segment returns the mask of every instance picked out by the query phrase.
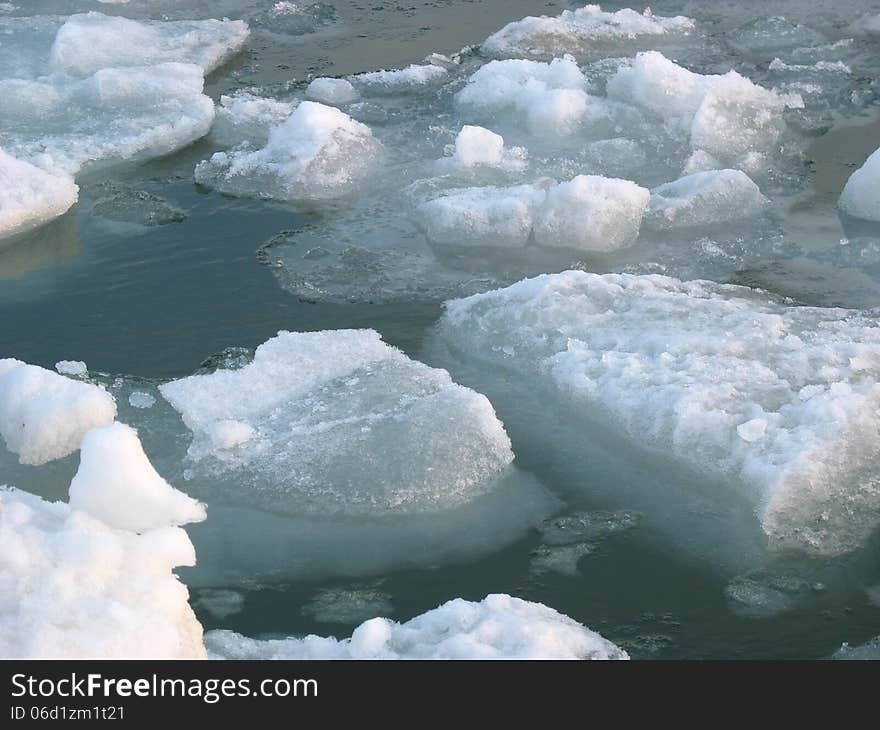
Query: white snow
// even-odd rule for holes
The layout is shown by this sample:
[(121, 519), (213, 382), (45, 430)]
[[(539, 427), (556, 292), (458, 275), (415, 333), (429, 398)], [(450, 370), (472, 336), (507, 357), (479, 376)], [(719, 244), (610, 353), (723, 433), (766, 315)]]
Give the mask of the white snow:
[(0, 149), (0, 239), (27, 231), (59, 216), (66, 212), (78, 200), (78, 186), (65, 174), (52, 175), (22, 160), (17, 159)]
[[(117, 425), (89, 433), (83, 444), (83, 463), (74, 480), (79, 491), (104, 497), (77, 506), (47, 501), (16, 489), (0, 488), (0, 656), (7, 658), (203, 658), (202, 629), (188, 605), (188, 590), (171, 571), (176, 567), (195, 565), (195, 554), (186, 532), (178, 526), (189, 519), (204, 519), (204, 511), (181, 512), (172, 506), (189, 499), (180, 493), (164, 502), (173, 509), (161, 516), (159, 503), (151, 503), (153, 522), (166, 526), (132, 531), (117, 526), (121, 524), (145, 524), (137, 510), (145, 504), (139, 495), (131, 502), (127, 490), (142, 483), (137, 470), (148, 467), (147, 481), (153, 480), (152, 470), (138, 446), (118, 442), (119, 430), (128, 427)], [(104, 485), (117, 480), (113, 491), (87, 483), (93, 477)], [(115, 524), (106, 524), (100, 516), (111, 515)], [(122, 466), (126, 479), (113, 475)]]
[(305, 91), (306, 96), (313, 100), (330, 105), (344, 104), (356, 100), (359, 95), (353, 85), (347, 79), (320, 77), (311, 81)]
[(395, 94), (406, 93), (432, 87), (446, 80), (449, 72), (441, 66), (430, 64), (421, 65), (413, 64), (402, 69), (376, 71), (349, 76), (349, 80), (359, 87), (372, 94)]
[(458, 109), (481, 118), (523, 118), (529, 130), (536, 134), (549, 132), (560, 134), (570, 133), (580, 123), (586, 112), (589, 100), (586, 90), (586, 79), (572, 57), (565, 56), (546, 63), (529, 60), (516, 59), (492, 61), (478, 69), (468, 80), (466, 86), (456, 94), (455, 101)]
[(404, 623), (397, 623), (385, 618), (374, 618), (361, 624), (348, 639), (323, 638), (313, 635), (300, 639), (295, 638), (267, 640), (250, 639), (230, 631), (210, 631), (204, 639), (211, 657), (231, 659), (599, 659), (629, 659), (628, 655), (612, 643), (568, 617), (544, 605), (501, 594), (493, 594), (478, 602), (455, 599)]
[(479, 165), (498, 166), (503, 162), (504, 140), (502, 136), (482, 127), (470, 125), (464, 125), (456, 137), (454, 158), (457, 163), (465, 167), (471, 167)]
[(416, 211), (427, 236), (433, 243), (444, 245), (522, 248), (533, 239), (539, 246), (595, 251), (607, 251), (629, 246), (637, 239), (642, 218), (648, 207), (650, 193), (633, 182), (596, 176), (580, 175), (571, 180), (554, 185), (549, 179), (538, 185), (524, 185), (502, 188), (492, 186), (451, 190), (419, 205)]
[(0, 364), (0, 432), (9, 450), (18, 455), (22, 464), (38, 465), (67, 456), (79, 448), (83, 436), (89, 429), (111, 423), (117, 414), (114, 398), (101, 387), (65, 377), (49, 370), (13, 359), (1, 359)]
[(215, 154), (208, 160), (199, 163), (195, 170), (196, 181), (230, 194), (286, 200), (311, 200), (335, 197), (348, 191), (376, 167), (382, 149), (369, 128), (335, 108), (311, 101), (303, 101), (285, 121), (271, 129), (267, 144), (259, 150), (251, 150), (247, 146)]
[(877, 432), (880, 427), (880, 327), (873, 316), (849, 310), (785, 306), (749, 289), (701, 281), (683, 282), (662, 276), (602, 275), (571, 271), (527, 280), (501, 290), (447, 303), (442, 332), (446, 340), (472, 357), (509, 368), (525, 379), (550, 384), (564, 401), (578, 403), (643, 449), (665, 454), (699, 472), (723, 478), (754, 504), (757, 516), (773, 547), (792, 547), (831, 555), (860, 546), (876, 525), (880, 495), (872, 469), (878, 455)]
[(758, 86), (734, 71), (721, 75), (700, 75), (683, 68), (656, 51), (638, 53), (630, 66), (622, 66), (608, 82), (607, 91), (609, 98), (633, 104), (663, 119), (671, 129), (679, 130), (687, 136), (693, 149), (703, 151), (725, 163), (750, 168), (759, 166), (764, 157), (777, 148), (786, 125), (782, 115), (785, 107), (804, 103), (799, 99), (781, 96), (774, 92)]
[(649, 221), (657, 227), (670, 227), (705, 226), (745, 220), (760, 214), (768, 203), (758, 187), (746, 174), (738, 170), (725, 169), (698, 172), (657, 187), (651, 190)]
[(874, 221), (880, 221), (880, 148), (868, 157), (865, 163), (849, 177), (840, 197), (839, 206), (844, 213), (857, 218)]
[(171, 486), (155, 471), (144, 452), (135, 430), (121, 423), (89, 430), (82, 440), (80, 466), (70, 485), (70, 508), (91, 514), (109, 527), (134, 532), (139, 532), (205, 520), (205, 507)]
[(189, 451), (191, 473), (214, 483), (231, 482), (242, 500), (288, 514), (384, 514), (440, 511), (467, 503), (489, 491), (514, 458), (507, 435), (486, 397), (453, 383), (446, 372), (417, 363), (383, 342), (372, 330), (341, 330), (305, 333), (282, 332), (257, 348), (253, 361), (242, 368), (191, 376), (161, 385), (161, 394), (177, 409), (194, 435)]
[(576, 53), (603, 41), (619, 42), (645, 36), (660, 36), (670, 33), (685, 33), (695, 28), (695, 21), (682, 16), (670, 17), (654, 16), (649, 8), (640, 13), (628, 8), (613, 12), (604, 12), (599, 5), (588, 5), (574, 10), (565, 10), (558, 17), (531, 16), (510, 23), (487, 38), (480, 47), (484, 54), (501, 56), (556, 55), (564, 53)]

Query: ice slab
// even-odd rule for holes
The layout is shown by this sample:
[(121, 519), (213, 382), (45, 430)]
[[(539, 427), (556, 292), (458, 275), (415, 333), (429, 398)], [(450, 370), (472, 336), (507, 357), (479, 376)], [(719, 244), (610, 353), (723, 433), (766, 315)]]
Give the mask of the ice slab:
[(845, 213), (853, 217), (874, 221), (880, 221), (880, 148), (870, 155), (864, 164), (850, 176), (840, 196), (839, 207)]
[(529, 602), (503, 594), (493, 594), (478, 602), (456, 599), (402, 624), (382, 618), (374, 618), (360, 625), (349, 639), (324, 638), (312, 635), (301, 639), (262, 640), (250, 639), (230, 631), (214, 631), (206, 633), (206, 644), (211, 657), (233, 659), (368, 659), (629, 659), (628, 655), (612, 643), (567, 617), (542, 604)]
[(65, 213), (78, 200), (78, 186), (65, 174), (54, 175), (10, 155), (0, 149), (0, 239), (15, 235), (39, 226)]
[(85, 433), (90, 429), (112, 423), (116, 414), (116, 407), (113, 397), (101, 387), (68, 378), (51, 371), (13, 359), (1, 359), (0, 364), (0, 432), (8, 449), (18, 455), (22, 464), (39, 465), (68, 455), (78, 449)]
[(486, 397), (453, 383), (447, 373), (418, 363), (382, 342), (376, 331), (342, 330), (310, 333), (282, 333), (257, 348), (253, 361), (239, 369), (192, 376), (161, 385), (161, 394), (179, 411), (194, 437), (189, 452), (192, 473), (235, 480), (244, 502), (291, 514), (361, 515), (435, 511), (460, 506), (489, 491), (513, 460), (508, 437)]
[(664, 228), (703, 227), (727, 223), (758, 215), (765, 209), (769, 202), (761, 193), (759, 188), (743, 171), (726, 169), (697, 172), (651, 190), (650, 207), (647, 222), (655, 227)]
[(436, 86), (445, 81), (448, 75), (448, 70), (439, 65), (429, 64), (413, 64), (402, 69), (384, 70), (359, 74), (349, 77), (349, 81), (363, 91), (374, 95), (410, 93), (427, 89)]
[(378, 581), (374, 584), (356, 585), (339, 588), (328, 588), (319, 592), (303, 606), (302, 613), (321, 623), (356, 625), (373, 617), (391, 613), (394, 609), (391, 596), (381, 590)]
[(219, 152), (196, 166), (195, 181), (229, 194), (285, 200), (316, 200), (334, 197), (350, 191), (357, 182), (365, 178), (378, 164), (382, 147), (369, 128), (335, 108), (311, 101), (303, 101), (285, 121), (271, 129), (267, 145), (254, 151), (245, 146), (226, 152)]
[(662, 276), (600, 275), (571, 271), (524, 281), (505, 289), (448, 303), (441, 330), (444, 341), (465, 357), (511, 370), (526, 384), (543, 384), (562, 399), (588, 409), (591, 418), (628, 437), (633, 447), (668, 457), (703, 474), (725, 480), (750, 502), (772, 546), (833, 555), (857, 548), (876, 526), (880, 491), (872, 466), (878, 454), (876, 446), (880, 328), (871, 312), (783, 305), (755, 290), (703, 281), (683, 282)]
[(696, 24), (689, 18), (681, 16), (669, 17), (655, 16), (649, 8), (640, 13), (628, 8), (613, 12), (604, 12), (599, 5), (588, 5), (574, 10), (565, 10), (558, 17), (531, 16), (510, 23), (487, 38), (480, 47), (482, 52), (489, 55), (509, 57), (560, 55), (567, 53), (575, 54), (601, 43), (618, 44), (622, 41), (645, 37), (654, 37), (672, 33), (684, 34), (694, 29)]
[[(202, 510), (179, 511), (174, 505), (189, 498), (165, 484), (165, 501), (151, 503), (151, 513), (163, 527), (131, 530), (120, 525), (145, 523), (137, 510), (144, 505), (143, 499), (128, 500), (128, 489), (138, 487), (144, 475), (150, 482), (155, 478), (132, 431), (119, 424), (90, 432), (83, 445), (83, 466), (75, 476), (79, 491), (101, 498), (75, 505), (44, 501), (37, 496), (11, 488), (0, 488), (0, 655), (7, 658), (204, 658), (201, 627), (189, 607), (187, 589), (172, 572), (175, 567), (195, 564), (195, 553), (186, 533), (179, 525), (205, 516)], [(163, 505), (173, 508), (159, 519)], [(121, 432), (130, 443), (119, 444)], [(105, 523), (100, 516), (110, 516), (112, 524)]]

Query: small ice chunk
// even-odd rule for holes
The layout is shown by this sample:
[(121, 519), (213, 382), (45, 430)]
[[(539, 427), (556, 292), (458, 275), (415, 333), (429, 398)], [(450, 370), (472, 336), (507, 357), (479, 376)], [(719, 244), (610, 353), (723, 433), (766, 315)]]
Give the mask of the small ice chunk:
[(354, 101), (359, 97), (355, 88), (348, 80), (339, 78), (320, 77), (311, 81), (305, 91), (306, 96), (313, 100), (330, 105), (344, 104)]
[(393, 70), (383, 70), (350, 76), (349, 80), (359, 87), (363, 88), (366, 93), (377, 94), (394, 94), (407, 93), (431, 87), (446, 80), (449, 72), (441, 66), (430, 64), (421, 65), (413, 64), (405, 68)]
[(311, 635), (302, 639), (260, 640), (247, 638), (230, 631), (213, 631), (206, 634), (206, 645), (211, 656), (230, 659), (559, 659), (628, 659), (626, 652), (573, 620), (540, 603), (533, 603), (502, 594), (494, 594), (477, 603), (456, 599), (402, 624), (383, 618), (374, 618), (360, 625), (349, 639), (339, 640)]
[(489, 187), (455, 189), (419, 205), (417, 213), (428, 239), (435, 244), (447, 246), (482, 246), (487, 247), (518, 248), (526, 246), (530, 239), (536, 213), (545, 202), (547, 192), (532, 185), (521, 185), (507, 188)]
[(564, 53), (576, 53), (603, 41), (617, 41), (647, 36), (660, 36), (670, 33), (686, 33), (695, 27), (694, 21), (682, 16), (670, 17), (654, 16), (649, 8), (642, 13), (627, 8), (614, 12), (604, 12), (599, 5), (588, 5), (574, 10), (565, 10), (558, 17), (531, 16), (509, 23), (484, 41), (480, 48), (483, 53), (497, 56), (560, 55)]
[(634, 243), (638, 236), (642, 219), (648, 208), (650, 196), (649, 191), (630, 181), (591, 175), (579, 175), (573, 179), (548, 189), (545, 203), (536, 215), (534, 233), (536, 243), (543, 246), (568, 248), (591, 251), (608, 251), (626, 247)]
[(270, 130), (285, 121), (291, 114), (295, 107), (294, 103), (259, 96), (247, 91), (240, 91), (230, 95), (221, 95), (210, 135), (221, 144), (236, 145), (246, 141), (252, 144), (265, 144), (269, 137)]
[(872, 312), (785, 305), (747, 288), (700, 281), (684, 282), (657, 275), (601, 275), (570, 271), (526, 280), (505, 289), (447, 303), (440, 332), (456, 351), (519, 374), (532, 389), (537, 381), (550, 387), (567, 403), (573, 399), (640, 448), (726, 482), (752, 503), (772, 548), (793, 548), (821, 554), (838, 554), (858, 548), (877, 526), (880, 500), (870, 468), (880, 453), (875, 435), (880, 425), (880, 325)]
[(21, 233), (43, 224), (63, 214), (72, 207), (78, 198), (78, 187), (69, 176), (62, 174), (52, 174), (8, 154), (0, 148), (0, 239)]
[(105, 524), (116, 529), (138, 532), (202, 521), (207, 517), (204, 506), (171, 486), (157, 473), (148, 460), (135, 430), (125, 424), (115, 423), (87, 431), (82, 441), (80, 466), (70, 485), (70, 508), (88, 513)]
[(75, 377), (84, 377), (88, 375), (88, 370), (85, 362), (79, 361), (62, 360), (56, 363), (55, 368), (59, 374)]
[(468, 80), (466, 86), (455, 95), (456, 105), (465, 112), (488, 118), (524, 118), (529, 129), (534, 133), (570, 133), (583, 120), (590, 99), (586, 92), (586, 79), (572, 57), (556, 58), (548, 63), (518, 59), (492, 61), (477, 70)]
[(366, 515), (435, 512), (469, 503), (492, 490), (513, 459), (508, 436), (486, 397), (452, 382), (447, 372), (417, 363), (383, 342), (374, 330), (342, 330), (304, 333), (283, 332), (257, 348), (252, 362), (238, 369), (189, 376), (160, 386), (160, 392), (181, 415), (194, 436), (189, 451), (192, 472), (214, 486), (229, 483), (242, 501), (287, 514)]
[(345, 588), (334, 588), (322, 590), (303, 606), (302, 613), (321, 623), (344, 624), (358, 624), (375, 616), (389, 614), (394, 610), (390, 595), (373, 586), (352, 586)]
[(535, 576), (540, 576), (549, 572), (567, 576), (574, 576), (578, 574), (578, 565), (581, 559), (594, 553), (596, 549), (595, 545), (589, 542), (580, 542), (563, 545), (540, 545), (532, 552), (529, 567), (531, 574)]
[(141, 391), (134, 391), (129, 396), (129, 404), (133, 407), (139, 409), (149, 409), (155, 404), (156, 400), (151, 394)]
[[(830, 658), (837, 660), (855, 660), (859, 661), (872, 660), (880, 660), (880, 635), (860, 645), (854, 646), (844, 642), (841, 646)], [(878, 16), (878, 24), (877, 32), (880, 33), (880, 16)]]
[(0, 359), (0, 432), (9, 450), (19, 455), (21, 464), (39, 465), (69, 455), (79, 448), (84, 434), (90, 429), (112, 423), (116, 414), (116, 405), (112, 396), (99, 386), (74, 380), (37, 366), (29, 365), (14, 359)]
[(598, 542), (612, 535), (632, 529), (640, 522), (640, 514), (624, 511), (620, 512), (586, 511), (551, 518), (543, 522), (538, 528), (545, 545), (565, 545), (588, 541)]
[(708, 226), (752, 217), (762, 212), (768, 202), (756, 184), (741, 170), (724, 169), (698, 172), (652, 189), (648, 222), (662, 228), (702, 226)]
[(839, 207), (845, 213), (856, 218), (874, 221), (880, 221), (880, 148), (868, 157), (865, 163), (849, 177), (840, 197)]
[(202, 609), (217, 619), (224, 620), (241, 612), (244, 606), (245, 598), (241, 592), (228, 589), (201, 589), (197, 593), (195, 598), (192, 602), (194, 607)]
[(503, 162), (504, 140), (502, 136), (482, 127), (470, 125), (464, 125), (456, 137), (454, 157), (457, 163), (465, 167), (471, 167), (479, 165), (498, 166)]
[(266, 146), (255, 151), (244, 148), (214, 154), (210, 159), (199, 163), (194, 170), (196, 181), (230, 194), (285, 200), (305, 200), (335, 197), (349, 190), (375, 168), (381, 151), (381, 144), (374, 138), (370, 129), (337, 109), (315, 102), (303, 101), (287, 120), (272, 129)]

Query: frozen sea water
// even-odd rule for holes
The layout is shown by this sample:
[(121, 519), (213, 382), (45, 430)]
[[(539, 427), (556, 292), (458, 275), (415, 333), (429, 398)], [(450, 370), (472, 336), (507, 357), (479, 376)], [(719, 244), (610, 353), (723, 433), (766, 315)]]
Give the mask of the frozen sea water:
[[(317, 596), (381, 579), (394, 611), (375, 610), (403, 624), (458, 595), (477, 600), (495, 590), (551, 606), (638, 656), (831, 656), (841, 644), (862, 645), (878, 634), (877, 609), (865, 592), (877, 584), (876, 535), (863, 507), (871, 501), (872, 461), (852, 460), (864, 474), (841, 480), (842, 505), (805, 531), (813, 509), (790, 499), (781, 514), (833, 558), (771, 554), (754, 494), (674, 459), (646, 456), (599, 419), (585, 426), (574, 402), (558, 409), (551, 389), (523, 392), (507, 371), (435, 352), (429, 340), (443, 302), (568, 269), (707, 280), (761, 289), (783, 308), (842, 306), (857, 320), (878, 304), (880, 233), (870, 214), (870, 184), (855, 196), (843, 190), (877, 148), (878, 61), (871, 2), (809, 5), (775, 0), (760, 8), (663, 0), (627, 11), (620, 3), (578, 12), (578, 4), (528, 2), (412, 2), (413, 11), (337, 2), (284, 4), (239, 0), (131, 0), (127, 3), (34, 0), (0, 15), (15, 32), (0, 34), (1, 67), (21, 83), (7, 84), (0, 142), (5, 153), (53, 177), (37, 180), (45, 194), (24, 218), (14, 212), (15, 230), (0, 249), (0, 335), (7, 355), (51, 369), (61, 360), (89, 362), (89, 373), (75, 382), (102, 384), (114, 397), (120, 418), (137, 426), (148, 455), (162, 477), (209, 503), (209, 521), (189, 528), (201, 565), (179, 571), (199, 592), (192, 606), (205, 628), (227, 628), (251, 637), (331, 633), (303, 608)], [(239, 504), (232, 479), (218, 491), (188, 453), (193, 435), (157, 390), (161, 383), (248, 364), (254, 349), (281, 330), (310, 330), (373, 328), (410, 359), (449, 369), (452, 380), (487, 395), (511, 440), (516, 469), (491, 492), (444, 515), (410, 515), (403, 520), (337, 519)], [(251, 159), (303, 101), (323, 103), (367, 127), (384, 154), (359, 182), (319, 196), (278, 194), (278, 179), (241, 176), (225, 192), (194, 184), (195, 166), (219, 153)], [(588, 191), (559, 228), (561, 247), (542, 244), (538, 208), (512, 222), (506, 207), (485, 216), (487, 192), (526, 188), (543, 194), (580, 176), (629, 181), (650, 196), (642, 213), (607, 212)], [(94, 12), (141, 21), (245, 21), (251, 29), (242, 54), (216, 40), (211, 22), (181, 47), (169, 26), (147, 24), (152, 42), (114, 49), (80, 19), (51, 53), (65, 14)], [(1, 480), (48, 498), (64, 500), (79, 459), (76, 453), (33, 467), (0, 448)], [(551, 513), (565, 525), (599, 513), (639, 515), (637, 528), (555, 542), (541, 519)], [(643, 58), (654, 59), (676, 108), (657, 108), (631, 81)], [(775, 432), (761, 414), (737, 424), (735, 440), (754, 450)], [(456, 202), (439, 224), (428, 226), (422, 208), (444, 198)], [(366, 616), (349, 616), (332, 633), (347, 637)], [(182, 123), (172, 134), (149, 135), (171, 117)], [(493, 88), (463, 94), (480, 72)], [(75, 103), (83, 115), (69, 125), (61, 103)], [(246, 432), (237, 426), (217, 433), (230, 444)], [(597, 212), (588, 226), (576, 216), (580, 205)], [(344, 181), (350, 171), (343, 154), (333, 172)], [(529, 64), (489, 65), (521, 58)]]

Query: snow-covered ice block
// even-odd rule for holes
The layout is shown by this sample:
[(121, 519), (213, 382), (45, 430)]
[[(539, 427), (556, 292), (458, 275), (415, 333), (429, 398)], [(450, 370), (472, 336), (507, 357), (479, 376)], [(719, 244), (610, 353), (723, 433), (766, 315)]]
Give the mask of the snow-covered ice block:
[(454, 158), (457, 163), (465, 167), (471, 167), (479, 165), (498, 166), (503, 162), (504, 140), (502, 136), (482, 127), (470, 125), (464, 125), (456, 137), (455, 144)]
[(580, 123), (587, 110), (589, 97), (585, 90), (586, 79), (572, 57), (556, 58), (548, 63), (518, 59), (492, 61), (477, 70), (468, 80), (466, 86), (457, 93), (455, 99), (457, 106), (464, 111), (482, 118), (511, 117), (515, 118), (524, 117), (527, 126), (533, 133), (569, 133)]
[(622, 649), (568, 617), (544, 605), (501, 594), (493, 594), (478, 602), (455, 599), (402, 624), (383, 618), (370, 619), (359, 626), (349, 639), (324, 638), (313, 635), (300, 639), (295, 638), (268, 640), (251, 639), (229, 631), (214, 631), (206, 633), (205, 640), (210, 657), (230, 659), (591, 659), (601, 660), (630, 658)]
[(544, 190), (531, 184), (504, 188), (487, 186), (483, 187), (456, 189), (420, 204), (417, 209), (418, 217), (428, 239), (434, 244), (458, 246), (511, 247), (516, 248), (526, 246), (530, 239), (537, 211), (544, 205), (547, 194)]
[(599, 42), (629, 40), (647, 36), (660, 36), (670, 33), (686, 33), (695, 28), (695, 21), (682, 16), (668, 17), (654, 16), (650, 9), (640, 13), (628, 8), (613, 12), (604, 12), (599, 5), (589, 5), (573, 10), (565, 10), (558, 17), (531, 16), (509, 23), (486, 39), (481, 46), (481, 52), (497, 56), (560, 55), (564, 53), (576, 53)]
[(252, 144), (264, 145), (268, 141), (270, 130), (285, 121), (291, 114), (295, 107), (294, 103), (263, 97), (245, 91), (241, 91), (231, 95), (222, 95), (216, 109), (216, 116), (211, 131), (212, 137), (218, 142), (225, 145), (234, 146), (246, 141)]
[(63, 174), (53, 175), (22, 160), (13, 157), (0, 149), (0, 239), (30, 230), (65, 213), (78, 200), (78, 187), (69, 176)]
[(840, 309), (786, 306), (747, 288), (701, 281), (683, 282), (662, 276), (600, 275), (571, 271), (529, 279), (504, 289), (448, 303), (440, 332), (447, 343), (470, 357), (515, 371), (529, 386), (542, 382), (566, 402), (575, 402), (640, 448), (727, 483), (752, 504), (771, 546), (834, 554), (857, 548), (877, 525), (880, 500), (876, 471), (880, 422), (880, 326), (872, 314)]
[(159, 388), (193, 433), (190, 474), (217, 483), (232, 480), (242, 501), (288, 514), (353, 515), (381, 515), (445, 510), (464, 504), (492, 490), (513, 459), (509, 438), (486, 397), (452, 382), (446, 371), (426, 367), (384, 343), (372, 330), (343, 330), (305, 333), (282, 332), (259, 347), (252, 362), (237, 370), (223, 369), (166, 383)]
[(320, 77), (311, 81), (305, 91), (306, 96), (313, 100), (326, 104), (332, 105), (350, 103), (358, 98), (358, 92), (348, 80), (339, 78)]
[(783, 113), (785, 106), (803, 104), (798, 98), (783, 97), (771, 90), (758, 86), (734, 71), (721, 75), (701, 75), (687, 70), (655, 51), (638, 53), (630, 66), (621, 67), (608, 82), (607, 91), (609, 98), (633, 104), (660, 117), (672, 128), (687, 136), (693, 149), (700, 149), (726, 163), (755, 167), (777, 146), (785, 128)]
[(50, 52), (49, 63), (51, 71), (76, 76), (87, 76), (103, 68), (130, 66), (150, 66), (168, 62), (179, 62), (199, 65), (207, 74), (242, 49), (249, 35), (247, 23), (238, 20), (158, 21), (138, 21), (91, 12), (70, 16), (59, 29)]
[(413, 64), (402, 69), (374, 71), (350, 76), (349, 80), (366, 93), (377, 95), (407, 93), (432, 87), (446, 80), (449, 72), (441, 66), (432, 64)]
[(768, 203), (758, 187), (745, 173), (739, 170), (724, 169), (698, 172), (651, 189), (650, 210), (647, 222), (657, 227), (666, 228), (709, 226), (739, 220), (746, 220), (760, 213)]
[(21, 463), (37, 465), (69, 455), (79, 448), (84, 434), (90, 429), (111, 423), (117, 414), (114, 398), (101, 387), (68, 378), (46, 369), (13, 359), (1, 359), (0, 364), (0, 432), (9, 450), (18, 455)]
[(632, 245), (638, 236), (642, 219), (648, 208), (650, 192), (630, 181), (591, 175), (579, 175), (548, 189), (546, 200), (536, 216), (534, 232), (535, 242), (542, 246), (570, 248), (591, 251), (609, 251)]
[(62, 375), (77, 377), (88, 377), (88, 369), (86, 363), (81, 361), (75, 361), (63, 360), (56, 363), (55, 367), (57, 372)]
[(87, 431), (82, 441), (80, 466), (70, 485), (70, 507), (90, 514), (112, 528), (137, 532), (202, 521), (206, 516), (204, 506), (171, 486), (154, 469), (144, 452), (136, 431), (125, 424), (115, 423)]
[(874, 221), (880, 221), (880, 148), (868, 157), (865, 163), (850, 176), (842, 192), (839, 203), (839, 207), (844, 213), (857, 218)]
[[(132, 501), (127, 490), (140, 482), (136, 469), (145, 468), (147, 481), (155, 478), (142, 450), (131, 463), (132, 445), (117, 452), (116, 436), (126, 427), (118, 424), (83, 442), (83, 465), (75, 476), (78, 492), (93, 495), (87, 511), (61, 502), (47, 502), (32, 494), (0, 486), (0, 656), (11, 658), (203, 658), (202, 629), (189, 606), (187, 587), (171, 572), (175, 567), (195, 565), (195, 551), (181, 524), (204, 517), (204, 510), (180, 511), (176, 506), (190, 499), (165, 484), (164, 515), (159, 501), (149, 504), (154, 524), (165, 526), (131, 531), (118, 525), (144, 523), (138, 512), (145, 504), (137, 494)], [(103, 522), (95, 513), (113, 516), (113, 525)], [(116, 479), (116, 488), (110, 491), (101, 486)], [(124, 478), (116, 471), (125, 460)], [(129, 430), (134, 443), (138, 438)]]
[(373, 136), (369, 128), (335, 108), (311, 101), (303, 101), (283, 123), (271, 129), (267, 144), (261, 149), (251, 150), (246, 147), (216, 153), (208, 160), (200, 162), (195, 169), (195, 181), (229, 194), (285, 200), (325, 199), (343, 194), (376, 167), (382, 146)]

